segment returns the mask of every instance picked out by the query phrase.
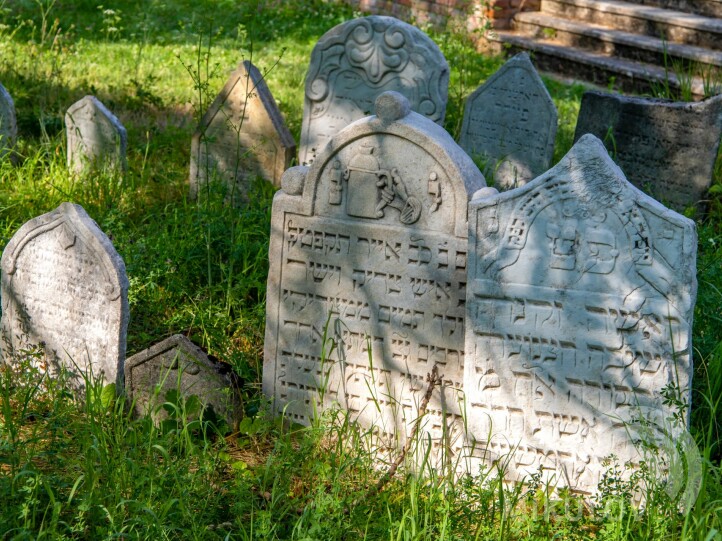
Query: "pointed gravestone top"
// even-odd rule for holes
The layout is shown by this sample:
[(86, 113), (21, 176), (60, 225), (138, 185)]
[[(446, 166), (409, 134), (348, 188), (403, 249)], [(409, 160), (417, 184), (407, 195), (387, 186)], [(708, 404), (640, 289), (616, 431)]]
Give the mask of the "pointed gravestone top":
[(217, 178), (228, 186), (228, 199), (236, 203), (246, 201), (251, 176), (259, 175), (276, 186), (280, 187), (280, 178), (295, 156), (296, 146), (262, 74), (248, 61), (243, 61), (232, 74), (202, 119), (200, 128), (195, 132), (192, 141), (190, 175), (191, 195), (194, 199), (209, 179)]
[(487, 178), (493, 177), (496, 185), (503, 189), (522, 185), (543, 172), (549, 167), (553, 156), (557, 122), (557, 111), (547, 90), (531, 62), (527, 53), (520, 53), (509, 60), (490, 78), (467, 98), (459, 143), (470, 155), (487, 163), (484, 172)]
[(16, 115), (13, 101), (10, 95), (2, 84), (0, 84), (0, 158), (7, 154), (13, 147), (17, 136)]
[(322, 150), (330, 138), (353, 121), (372, 114), (376, 97), (384, 91), (398, 91), (407, 97), (413, 110), (440, 124), (443, 123), (447, 101), (449, 74), (448, 65), (438, 46), (419, 29), (392, 17), (370, 16), (346, 22), (335, 27), (321, 37), (313, 50), (305, 84), (304, 110), (299, 159), (300, 164), (310, 164)]
[(125, 129), (116, 116), (112, 113), (94, 96), (86, 96), (68, 108), (65, 117), (67, 144), (67, 162), (70, 169), (77, 173), (94, 170), (126, 170), (126, 160), (127, 136)]
[(666, 208), (631, 185), (595, 136), (583, 136), (558, 165), (521, 188), (499, 194), (482, 192), (470, 203), (470, 243), (464, 387), (468, 404), (469, 430), (487, 462), (508, 457), (508, 476), (516, 481), (541, 470), (558, 485), (593, 494), (605, 470), (604, 459), (614, 453), (621, 464), (639, 464), (640, 454), (635, 445), (635, 419), (669, 418), (674, 412), (665, 399), (665, 392), (679, 384), (678, 400), (689, 406), (692, 373), (691, 329), (696, 290), (696, 234), (693, 222)]
[(128, 313), (128, 282), (124, 264), (107, 237), (79, 205), (64, 203), (55, 210), (33, 219), (23, 225), (11, 239), (2, 255), (2, 318), (0, 347), (6, 360), (35, 345), (44, 344), (46, 362), (53, 372), (62, 366), (73, 375), (72, 386), (80, 388), (85, 384), (77, 370), (102, 377), (109, 383), (122, 383), (122, 364), (125, 354)]

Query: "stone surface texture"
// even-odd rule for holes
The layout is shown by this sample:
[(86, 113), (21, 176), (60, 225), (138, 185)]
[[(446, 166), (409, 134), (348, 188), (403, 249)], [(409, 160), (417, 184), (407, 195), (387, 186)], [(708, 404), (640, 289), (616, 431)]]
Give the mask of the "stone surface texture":
[(243, 61), (232, 74), (201, 120), (201, 125), (192, 138), (190, 175), (191, 197), (195, 198), (209, 179), (217, 178), (227, 184), (229, 201), (240, 202), (246, 201), (251, 176), (259, 175), (279, 188), (282, 174), (289, 167), (296, 152), (296, 146), (273, 97), (261, 73), (250, 61)]
[(467, 98), (459, 143), (471, 156), (480, 158), (487, 163), (484, 172), (487, 178), (493, 178), (495, 185), (502, 189), (516, 187), (524, 184), (548, 169), (553, 156), (557, 124), (557, 113), (554, 103), (526, 53), (520, 53), (509, 60), (491, 77)]
[[(280, 191), (275, 195), (272, 213), (263, 382), (264, 393), (273, 400), (273, 411), (295, 422), (309, 423), (317, 402), (320, 411), (335, 403), (387, 441), (404, 442), (427, 387), (426, 377), (436, 363), (445, 382), (435, 389), (420, 430), (431, 437), (434, 458), (446, 443), (457, 452), (463, 445), (463, 421), (460, 410), (463, 359), (467, 244), (467, 206), (470, 195), (485, 185), (483, 175), (443, 128), (416, 112), (407, 112), (406, 99), (395, 91), (378, 97), (376, 110), (381, 114), (356, 121), (336, 135), (309, 168), (299, 196)], [(296, 188), (301, 168), (291, 168), (282, 183)]]
[(65, 117), (67, 144), (67, 162), (70, 169), (77, 173), (101, 170), (124, 171), (126, 166), (127, 131), (114, 114), (107, 109), (95, 96), (86, 96), (68, 108)]
[(79, 205), (64, 202), (56, 210), (33, 219), (23, 225), (11, 239), (3, 252), (1, 261), (2, 275), (1, 289), (2, 313), (0, 348), (6, 361), (33, 345), (44, 344), (45, 362), (52, 373), (62, 366), (72, 375), (72, 385), (80, 389), (84, 384), (78, 370), (104, 378), (106, 382), (122, 385), (128, 318), (128, 282), (124, 264), (108, 238)]
[(187, 399), (192, 395), (197, 396), (205, 408), (212, 408), (215, 414), (226, 421), (229, 427), (236, 427), (241, 417), (240, 398), (232, 379), (230, 366), (211, 360), (205, 352), (186, 337), (178, 333), (127, 359), (125, 363), (125, 386), (126, 394), (133, 402), (135, 415), (142, 415), (150, 411), (152, 419), (157, 422), (169, 417), (163, 406), (168, 391), (177, 390), (183, 398)]
[(14, 146), (17, 135), (16, 114), (13, 101), (11, 96), (2, 84), (0, 84), (0, 158), (6, 155)]
[(438, 46), (421, 30), (392, 17), (370, 16), (349, 21), (335, 27), (322, 36), (313, 49), (305, 83), (305, 95), (299, 159), (300, 164), (309, 165), (321, 151), (330, 138), (352, 122), (374, 113), (374, 103), (377, 96), (385, 91), (397, 91), (406, 96), (412, 109), (438, 123), (443, 125), (448, 93), (449, 67)]
[(488, 463), (507, 456), (509, 478), (517, 481), (542, 469), (545, 479), (582, 493), (594, 493), (604, 471), (603, 460), (614, 453), (621, 464), (639, 464), (641, 451), (635, 445), (639, 418), (658, 424), (676, 411), (664, 404), (663, 390), (678, 381), (680, 388), (678, 398), (689, 406), (692, 373), (691, 332), (696, 289), (696, 230), (693, 222), (668, 209), (631, 185), (595, 136), (587, 135), (580, 139), (559, 164), (521, 188), (499, 194), (482, 193), (470, 203), (469, 268), (464, 386), (475, 458)]
[(600, 138), (632, 184), (652, 195), (656, 199), (680, 211), (703, 200), (710, 186), (722, 130), (722, 95), (699, 102), (673, 102), (648, 98), (629, 97), (598, 92), (586, 92), (583, 96), (575, 134), (575, 141), (588, 132)]

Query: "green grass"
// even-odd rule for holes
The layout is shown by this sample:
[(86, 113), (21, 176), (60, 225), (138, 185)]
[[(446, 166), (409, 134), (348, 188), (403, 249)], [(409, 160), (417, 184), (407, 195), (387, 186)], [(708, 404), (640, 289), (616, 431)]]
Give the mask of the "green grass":
[[(198, 117), (242, 58), (250, 58), (261, 67), (297, 141), (303, 109), (303, 81), (312, 45), (327, 29), (355, 15), (349, 7), (325, 1), (117, 1), (102, 8), (90, 1), (0, 0), (0, 80), (15, 98), (20, 132), (16, 164), (0, 162), (0, 250), (24, 222), (69, 200), (81, 204), (111, 238), (125, 262), (130, 280), (129, 356), (176, 332), (185, 333), (239, 373), (245, 418), (238, 433), (223, 437), (206, 423), (180, 423), (171, 430), (158, 430), (147, 420), (128, 417), (124, 402), (91, 381), (84, 401), (78, 401), (33, 367), (33, 351), (20, 365), (0, 370), (0, 539), (288, 539), (325, 541), (339, 539), (437, 540), (442, 539), (722, 539), (722, 435), (722, 212), (719, 168), (708, 215), (699, 221), (699, 292), (694, 325), (695, 378), (691, 429), (702, 454), (705, 483), (693, 511), (681, 515), (657, 486), (649, 505), (640, 511), (629, 505), (626, 496), (631, 488), (612, 468), (600, 500), (592, 503), (555, 493), (534, 477), (525, 486), (508, 486), (498, 481), (503, 466), (460, 481), (437, 472), (415, 477), (401, 471), (377, 494), (372, 491), (384, 473), (373, 465), (375, 441), (338, 411), (327, 412), (310, 427), (290, 427), (265, 419), (266, 404), (260, 390), (270, 214), (273, 190), (263, 182), (255, 185), (251, 206), (238, 210), (225, 207), (219, 194), (198, 204), (187, 200), (190, 138)], [(119, 180), (100, 173), (84, 180), (73, 179), (66, 169), (62, 118), (69, 104), (92, 92), (117, 114), (128, 130), (128, 172)], [(429, 31), (445, 53), (452, 70), (446, 128), (454, 135), (459, 130), (465, 96), (501, 65), (502, 60), (476, 54), (467, 36)], [(555, 162), (570, 148), (583, 87), (545, 80), (560, 116)]]

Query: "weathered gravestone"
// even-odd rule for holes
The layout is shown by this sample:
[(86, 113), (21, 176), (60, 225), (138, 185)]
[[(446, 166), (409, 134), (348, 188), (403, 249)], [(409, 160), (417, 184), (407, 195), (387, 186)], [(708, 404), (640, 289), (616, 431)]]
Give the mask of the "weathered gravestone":
[(375, 98), (384, 91), (398, 91), (410, 101), (412, 109), (438, 123), (443, 124), (447, 100), (449, 76), (448, 65), (438, 46), (422, 31), (393, 17), (371, 16), (348, 21), (335, 27), (322, 36), (313, 49), (305, 83), (305, 95), (299, 159), (300, 164), (310, 164), (323, 150), (329, 139), (353, 121), (372, 114)]
[(107, 237), (79, 205), (64, 202), (56, 210), (33, 219), (22, 226), (9, 242), (1, 256), (2, 280), (1, 285), (2, 315), (0, 347), (6, 360), (35, 345), (44, 344), (45, 361), (53, 373), (62, 366), (73, 376), (72, 385), (82, 389), (84, 382), (78, 370), (103, 378), (110, 383), (122, 384), (128, 317), (128, 282), (124, 264)]
[(13, 147), (17, 135), (16, 114), (12, 98), (3, 85), (0, 83), (0, 158), (6, 155)]
[(251, 176), (259, 175), (280, 188), (281, 175), (290, 165), (296, 151), (295, 143), (261, 74), (249, 61), (243, 61), (233, 73), (202, 119), (200, 127), (194, 134), (192, 140), (190, 173), (191, 197), (195, 198), (209, 179), (218, 179), (228, 186), (228, 200), (239, 203), (246, 200)]
[(542, 469), (547, 480), (583, 493), (594, 493), (605, 469), (603, 458), (616, 454), (620, 464), (640, 462), (639, 449), (635, 447), (635, 422), (640, 417), (656, 423), (675, 412), (664, 402), (664, 392), (679, 384), (678, 399), (689, 405), (692, 372), (691, 329), (696, 290), (696, 230), (693, 222), (667, 209), (629, 184), (597, 138), (588, 135), (580, 139), (559, 164), (522, 188), (497, 195), (493, 189), (483, 190), (470, 204), (470, 245), (464, 387), (468, 405), (469, 432), (476, 438), (479, 458), (489, 460), (508, 455), (508, 477), (518, 480)]
[(95, 170), (105, 170), (118, 171), (126, 169), (126, 159), (127, 137), (126, 130), (114, 114), (109, 111), (95, 96), (86, 96), (68, 108), (65, 117), (67, 144), (67, 163), (69, 168), (77, 173)]
[(699, 103), (673, 102), (657, 99), (630, 97), (587, 91), (583, 96), (575, 134), (575, 141), (587, 133), (594, 134), (602, 140), (631, 183), (649, 193), (657, 199), (680, 211), (703, 200), (712, 180), (713, 169), (722, 133), (722, 94)]
[(443, 445), (442, 436), (448, 436), (449, 447), (458, 451), (464, 444), (459, 392), (463, 378), (464, 313), (467, 248), (467, 205), (470, 194), (484, 185), (483, 176), (442, 127), (409, 109), (408, 101), (397, 92), (386, 92), (376, 100), (376, 116), (359, 120), (337, 134), (309, 168), (301, 166), (288, 170), (275, 197), (272, 216), (263, 384), (264, 393), (273, 399), (273, 411), (300, 423), (309, 423), (316, 402), (321, 410), (335, 401), (366, 427), (374, 427), (382, 437), (404, 442), (427, 387), (425, 378), (437, 363), (445, 383), (435, 389), (422, 427), (432, 438), (435, 454)]
[(520, 53), (509, 60), (491, 77), (467, 98), (459, 143), (468, 154), (485, 162), (484, 174), (489, 178), (493, 176), (496, 185), (501, 188), (510, 188), (522, 185), (548, 169), (553, 156), (557, 124), (557, 110), (546, 88), (531, 62), (527, 53)]
[(214, 362), (197, 346), (183, 335), (175, 335), (127, 359), (125, 363), (125, 383), (126, 395), (133, 401), (135, 415), (142, 415), (149, 412), (154, 420), (158, 422), (168, 417), (168, 412), (161, 406), (170, 398), (169, 391), (177, 391), (182, 398), (188, 401), (191, 396), (197, 396), (204, 409), (212, 409), (215, 415), (224, 420), (231, 429), (238, 423), (240, 414), (240, 399), (232, 379), (230, 367), (218, 362)]

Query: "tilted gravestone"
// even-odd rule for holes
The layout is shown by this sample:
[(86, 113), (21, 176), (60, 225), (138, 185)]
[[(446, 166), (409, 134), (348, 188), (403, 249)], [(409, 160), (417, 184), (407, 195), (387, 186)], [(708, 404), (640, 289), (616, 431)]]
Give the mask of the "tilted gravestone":
[(305, 83), (304, 109), (299, 156), (299, 164), (310, 164), (323, 150), (329, 139), (353, 121), (372, 114), (376, 97), (384, 91), (398, 91), (410, 101), (411, 109), (443, 125), (447, 100), (449, 76), (448, 65), (438, 46), (422, 31), (393, 17), (370, 16), (349, 21), (336, 26), (321, 37), (313, 49)]
[[(125, 385), (126, 395), (132, 400), (134, 412), (138, 416), (149, 412), (156, 423), (168, 417), (168, 413), (162, 406), (170, 397), (167, 392), (175, 390), (186, 402), (192, 396), (197, 396), (204, 409), (210, 409), (231, 428), (237, 425), (241, 411), (240, 406), (240, 399), (232, 379), (229, 366), (214, 362), (197, 346), (183, 335), (175, 335), (127, 359), (125, 363)], [(180, 418), (183, 411), (175, 412), (176, 418)], [(177, 400), (173, 404), (181, 408)]]
[(13, 148), (17, 135), (16, 114), (12, 98), (3, 85), (0, 83), (0, 159), (4, 156)]
[(531, 62), (527, 53), (520, 53), (508, 61), (491, 77), (467, 98), (459, 143), (469, 155), (485, 163), (484, 173), (487, 178), (493, 177), (496, 185), (503, 189), (522, 185), (548, 169), (553, 156), (557, 124), (557, 110), (546, 88)]
[(259, 175), (279, 187), (282, 174), (295, 156), (296, 146), (271, 93), (258, 69), (248, 61), (243, 61), (232, 74), (204, 116), (192, 139), (190, 176), (191, 197), (195, 198), (210, 179), (217, 179), (227, 185), (228, 200), (238, 203), (246, 200), (252, 176)]
[(676, 102), (656, 99), (631, 97), (587, 91), (583, 96), (575, 133), (575, 141), (588, 132), (601, 138), (615, 161), (622, 168), (630, 182), (662, 202), (679, 211), (703, 201), (711, 182), (722, 130), (722, 96), (717, 96), (698, 103)]
[(598, 139), (588, 134), (579, 140), (558, 165), (519, 189), (499, 194), (492, 189), (482, 190), (470, 203), (469, 271), (464, 385), (468, 406), (469, 432), (476, 438), (477, 457), (483, 460), (508, 459), (508, 476), (517, 480), (541, 470), (560, 487), (566, 486), (583, 493), (594, 493), (605, 469), (603, 460), (614, 453), (621, 464), (639, 464), (640, 451), (635, 445), (636, 425), (640, 418), (652, 424), (674, 414), (674, 408), (665, 403), (665, 394), (678, 384), (677, 399), (689, 405), (692, 373), (691, 330), (696, 290), (696, 230), (693, 222), (668, 209), (630, 185)]
[(1, 256), (2, 278), (1, 288), (2, 314), (0, 347), (5, 359), (10, 359), (35, 345), (44, 345), (45, 361), (53, 373), (63, 366), (73, 377), (71, 384), (79, 389), (85, 385), (79, 371), (104, 378), (107, 383), (122, 384), (128, 319), (128, 282), (124, 264), (107, 237), (79, 205), (64, 203), (53, 211), (33, 219), (23, 225), (11, 239)]
[(68, 108), (65, 117), (67, 144), (67, 163), (69, 168), (76, 173), (98, 170), (121, 171), (126, 169), (126, 159), (127, 137), (126, 130), (114, 114), (109, 111), (95, 96), (86, 96)]
[(457, 451), (463, 444), (463, 421), (460, 408), (461, 396), (467, 245), (467, 207), (469, 196), (485, 184), (482, 174), (443, 128), (409, 109), (408, 101), (397, 92), (386, 92), (376, 100), (376, 116), (359, 120), (338, 133), (310, 167), (289, 168), (275, 197), (272, 214), (263, 379), (263, 392), (273, 400), (273, 410), (296, 422), (309, 423), (317, 403), (320, 411), (336, 401), (363, 425), (375, 428), (381, 436), (401, 442), (408, 436), (427, 386), (426, 378), (436, 363), (445, 383), (435, 389), (421, 431), (430, 434), (436, 454), (446, 443)]

